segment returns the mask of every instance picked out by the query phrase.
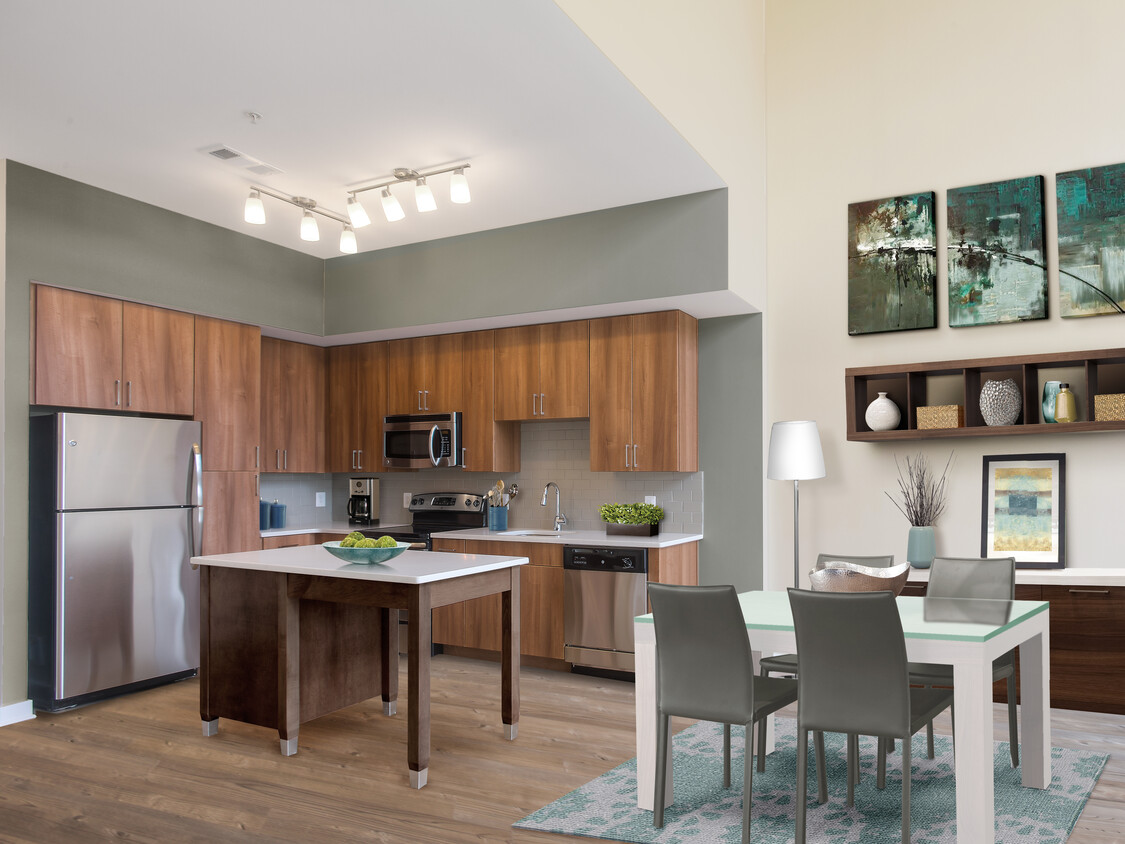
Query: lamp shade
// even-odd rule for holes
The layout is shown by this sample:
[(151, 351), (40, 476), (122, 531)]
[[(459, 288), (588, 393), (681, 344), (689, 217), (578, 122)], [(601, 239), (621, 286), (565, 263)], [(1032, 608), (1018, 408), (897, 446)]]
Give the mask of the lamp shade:
[(822, 478), (826, 474), (817, 425), (815, 421), (785, 421), (774, 423), (771, 430), (766, 477), (777, 480), (800, 480)]

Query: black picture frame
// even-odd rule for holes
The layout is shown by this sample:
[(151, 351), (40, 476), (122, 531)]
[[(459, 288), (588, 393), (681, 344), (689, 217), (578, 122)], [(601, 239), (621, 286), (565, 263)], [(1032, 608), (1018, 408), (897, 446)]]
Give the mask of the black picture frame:
[[(982, 457), (981, 558), (1015, 557), (1017, 568), (1044, 569), (1065, 568), (1065, 453), (986, 455)], [(1013, 500), (1009, 492), (1016, 492), (1019, 496), (1018, 512), (1012, 513)], [(998, 529), (996, 523), (998, 516), (1009, 523)], [(1004, 507), (996, 507), (998, 497), (1005, 497)]]

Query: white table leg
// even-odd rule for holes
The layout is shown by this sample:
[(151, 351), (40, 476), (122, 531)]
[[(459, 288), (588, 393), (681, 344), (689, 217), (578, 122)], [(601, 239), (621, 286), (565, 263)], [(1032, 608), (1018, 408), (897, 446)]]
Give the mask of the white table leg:
[(1020, 700), (1021, 722), (1020, 728), (1022, 783), (1024, 787), (1046, 789), (1051, 782), (1051, 740), (1049, 679), (1049, 626), (1044, 619), (1041, 633), (1021, 643), (1019, 648), (1020, 670)]
[[(635, 687), (638, 808), (653, 811), (656, 756), (656, 654), (654, 626), (649, 624), (635, 624)], [(668, 754), (666, 794), (666, 805), (671, 805), (673, 801), (672, 756), (671, 750)]]
[(994, 841), (993, 725), (992, 720), (992, 662), (971, 658), (954, 664), (955, 741), (956, 745), (955, 763), (957, 840), (961, 844), (978, 844)]

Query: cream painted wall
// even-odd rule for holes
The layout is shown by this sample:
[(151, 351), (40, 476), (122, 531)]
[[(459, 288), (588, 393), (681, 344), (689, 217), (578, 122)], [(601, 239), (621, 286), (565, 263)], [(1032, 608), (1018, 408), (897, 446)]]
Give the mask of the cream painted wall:
[[(943, 464), (952, 447), (956, 453), (948, 509), (936, 528), (939, 555), (978, 555), (982, 455), (1058, 451), (1067, 453), (1067, 550), (1068, 566), (1125, 566), (1119, 534), (1120, 477), (1125, 465), (1125, 433), (982, 438), (891, 444), (846, 443), (843, 368), (850, 366), (1125, 346), (1125, 316), (1062, 320), (1057, 316), (1058, 288), (1054, 176), (1057, 172), (1125, 161), (1125, 113), (1120, 108), (1120, 34), (1125, 28), (1125, 4), (1087, 0), (952, 0), (939, 4), (885, 0), (769, 0), (766, 13), (769, 234), (766, 391), (768, 420), (814, 418), (820, 426), (828, 477), (802, 484), (801, 549), (806, 570), (817, 552), (890, 553), (905, 561), (907, 523), (882, 493), (896, 488), (894, 456), (922, 452)], [(1045, 177), (1050, 319), (1011, 325), (952, 329), (947, 325), (945, 262), (939, 262), (938, 329), (852, 337), (847, 336), (846, 212), (849, 202), (930, 190), (938, 192), (938, 254), (945, 250), (945, 198), (949, 188), (1039, 174)], [(767, 582), (785, 586), (792, 574), (792, 491), (789, 483), (769, 482), (767, 514)]]

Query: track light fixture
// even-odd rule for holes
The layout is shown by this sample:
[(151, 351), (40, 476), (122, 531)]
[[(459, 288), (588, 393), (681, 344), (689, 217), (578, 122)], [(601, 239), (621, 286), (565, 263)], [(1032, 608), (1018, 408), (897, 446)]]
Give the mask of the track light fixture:
[(344, 225), (340, 241), (340, 251), (349, 254), (356, 253), (358, 249), (352, 223), (349, 222), (349, 218), (335, 212), (319, 207), (315, 200), (304, 197), (281, 194), (256, 185), (253, 186), (245, 204), (244, 218), (246, 222), (259, 225), (265, 223), (265, 212), (261, 196), (263, 194), (303, 209), (300, 227), (300, 236), (302, 240), (312, 242), (319, 241), (320, 237), (318, 224), (314, 215), (319, 215)]
[(352, 224), (357, 228), (370, 223), (370, 219), (357, 197), (359, 193), (372, 190), (380, 190), (382, 207), (387, 220), (393, 222), (404, 218), (405, 214), (399, 201), (389, 189), (398, 184), (411, 181), (415, 183), (415, 202), (418, 211), (423, 213), (436, 210), (436, 202), (427, 181), (429, 177), (446, 173), (453, 173), (450, 185), (450, 202), (461, 204), (470, 202), (470, 193), (464, 171), (472, 165), (466, 163), (420, 173), (410, 168), (394, 168), (394, 179), (349, 191), (348, 208)]

